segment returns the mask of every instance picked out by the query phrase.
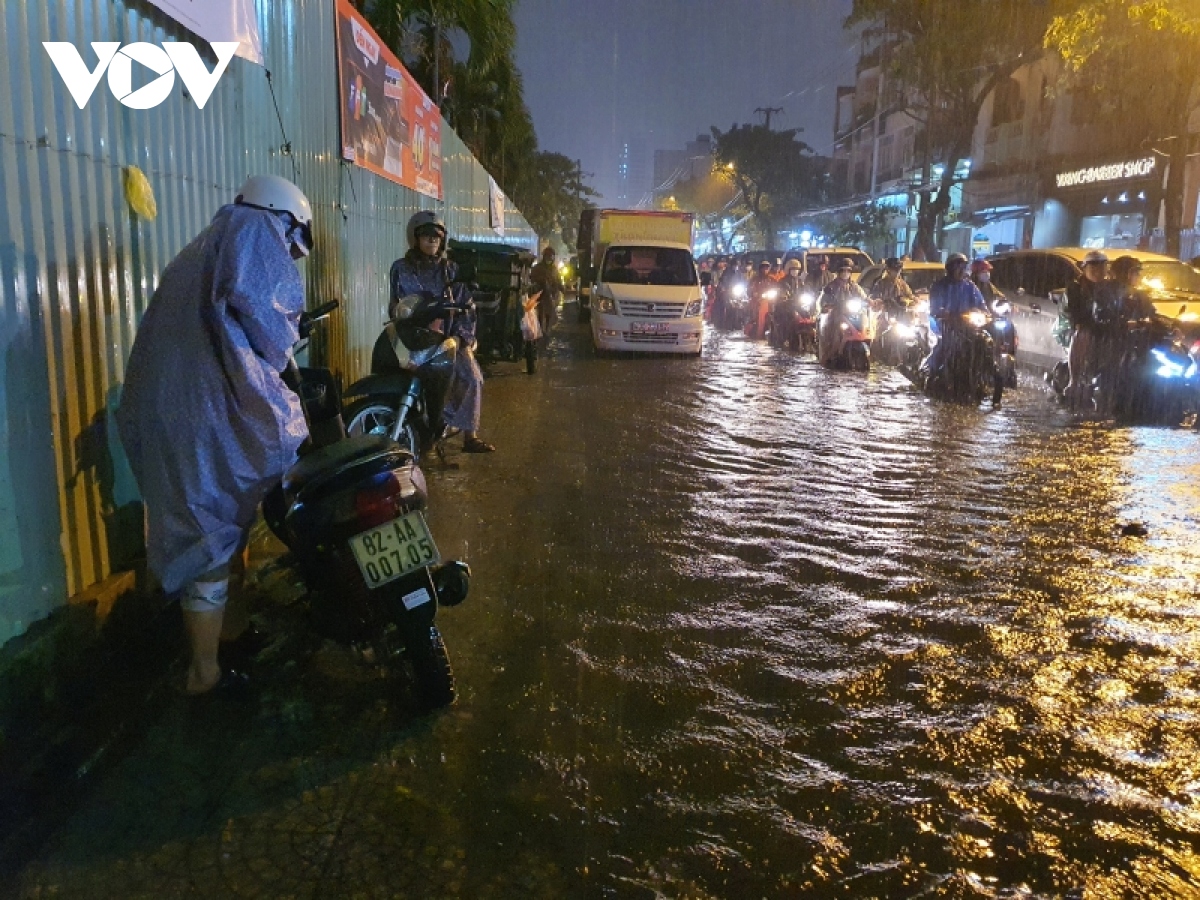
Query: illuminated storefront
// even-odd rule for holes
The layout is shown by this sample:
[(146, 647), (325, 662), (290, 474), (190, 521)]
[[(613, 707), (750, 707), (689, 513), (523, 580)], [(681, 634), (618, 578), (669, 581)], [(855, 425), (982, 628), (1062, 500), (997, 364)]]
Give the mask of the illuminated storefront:
[(1156, 224), (1160, 198), (1162, 170), (1157, 157), (1149, 155), (1143, 157), (1063, 168), (1051, 176), (1043, 194), (1045, 198), (1035, 220), (1034, 247), (1079, 246), (1100, 249), (1135, 249), (1146, 245), (1150, 231)]

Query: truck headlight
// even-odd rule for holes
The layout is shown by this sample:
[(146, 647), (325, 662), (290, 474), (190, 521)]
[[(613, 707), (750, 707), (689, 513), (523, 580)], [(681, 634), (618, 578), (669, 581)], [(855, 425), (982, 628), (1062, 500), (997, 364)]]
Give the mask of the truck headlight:
[(612, 297), (601, 294), (592, 298), (593, 302), (601, 313), (607, 313), (611, 314), (616, 312), (615, 302)]
[(684, 317), (689, 318), (695, 317), (701, 315), (702, 311), (702, 300), (698, 299), (688, 304), (685, 310)]

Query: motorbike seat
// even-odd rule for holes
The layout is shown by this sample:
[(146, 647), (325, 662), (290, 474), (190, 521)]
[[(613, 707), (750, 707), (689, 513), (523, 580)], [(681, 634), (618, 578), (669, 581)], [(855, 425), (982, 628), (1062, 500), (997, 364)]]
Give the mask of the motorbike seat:
[(283, 477), (283, 487), (286, 493), (294, 496), (319, 477), (339, 471), (349, 464), (376, 457), (394, 456), (396, 466), (412, 458), (411, 453), (389, 438), (381, 435), (364, 435), (349, 438), (321, 448), (305, 455)]

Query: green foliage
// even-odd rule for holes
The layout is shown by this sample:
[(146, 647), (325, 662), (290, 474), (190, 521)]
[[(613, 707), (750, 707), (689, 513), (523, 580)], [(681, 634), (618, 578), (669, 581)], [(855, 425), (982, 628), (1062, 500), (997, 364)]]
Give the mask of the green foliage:
[[(522, 77), (515, 63), (516, 30), (512, 15), (516, 0), (355, 0), (378, 34), (401, 60), (431, 97), (442, 97), (441, 107), (445, 118), (541, 236), (576, 228), (579, 210), (595, 192), (581, 183), (574, 163), (558, 154), (539, 152), (535, 129), (524, 99)], [(455, 50), (465, 42), (470, 48), (463, 55)]]
[(890, 209), (873, 204), (856, 210), (850, 216), (830, 222), (822, 227), (834, 246), (856, 246), (877, 254), (879, 248), (889, 245), (891, 238), (891, 220), (894, 214)]
[(763, 236), (766, 249), (774, 250), (776, 227), (789, 215), (806, 206), (821, 202), (827, 191), (827, 160), (816, 155), (808, 145), (797, 139), (797, 130), (773, 131), (762, 125), (733, 125), (726, 133), (712, 127), (718, 169), (740, 193), (745, 210), (752, 214)]
[(559, 236), (568, 247), (574, 247), (580, 213), (588, 204), (588, 199), (598, 195), (584, 181), (576, 162), (562, 154), (550, 152), (536, 152), (531, 158), (531, 164), (514, 187), (513, 199), (535, 231), (544, 237)]
[(926, 253), (937, 251), (932, 238), (937, 219), (949, 209), (950, 191), (960, 162), (969, 156), (974, 131), (982, 105), (994, 89), (1022, 65), (1033, 60), (1041, 49), (1043, 36), (1055, 12), (1078, 5), (1068, 0), (855, 0), (847, 27), (870, 24), (886, 46), (887, 78), (899, 103), (919, 124), (917, 150), (927, 170), (935, 163), (943, 163), (945, 174), (936, 188), (930, 184), (920, 195), (918, 239)]

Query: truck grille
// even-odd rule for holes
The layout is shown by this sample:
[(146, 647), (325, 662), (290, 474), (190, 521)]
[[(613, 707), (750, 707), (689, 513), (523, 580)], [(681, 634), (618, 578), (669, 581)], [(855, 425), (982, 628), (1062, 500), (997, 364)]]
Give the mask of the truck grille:
[(623, 300), (618, 302), (619, 314), (626, 316), (633, 316), (650, 319), (678, 319), (682, 318), (686, 307), (686, 303)]
[(622, 335), (623, 340), (630, 343), (648, 344), (655, 345), (678, 345), (680, 336), (676, 333), (660, 334), (651, 334), (624, 332)]

